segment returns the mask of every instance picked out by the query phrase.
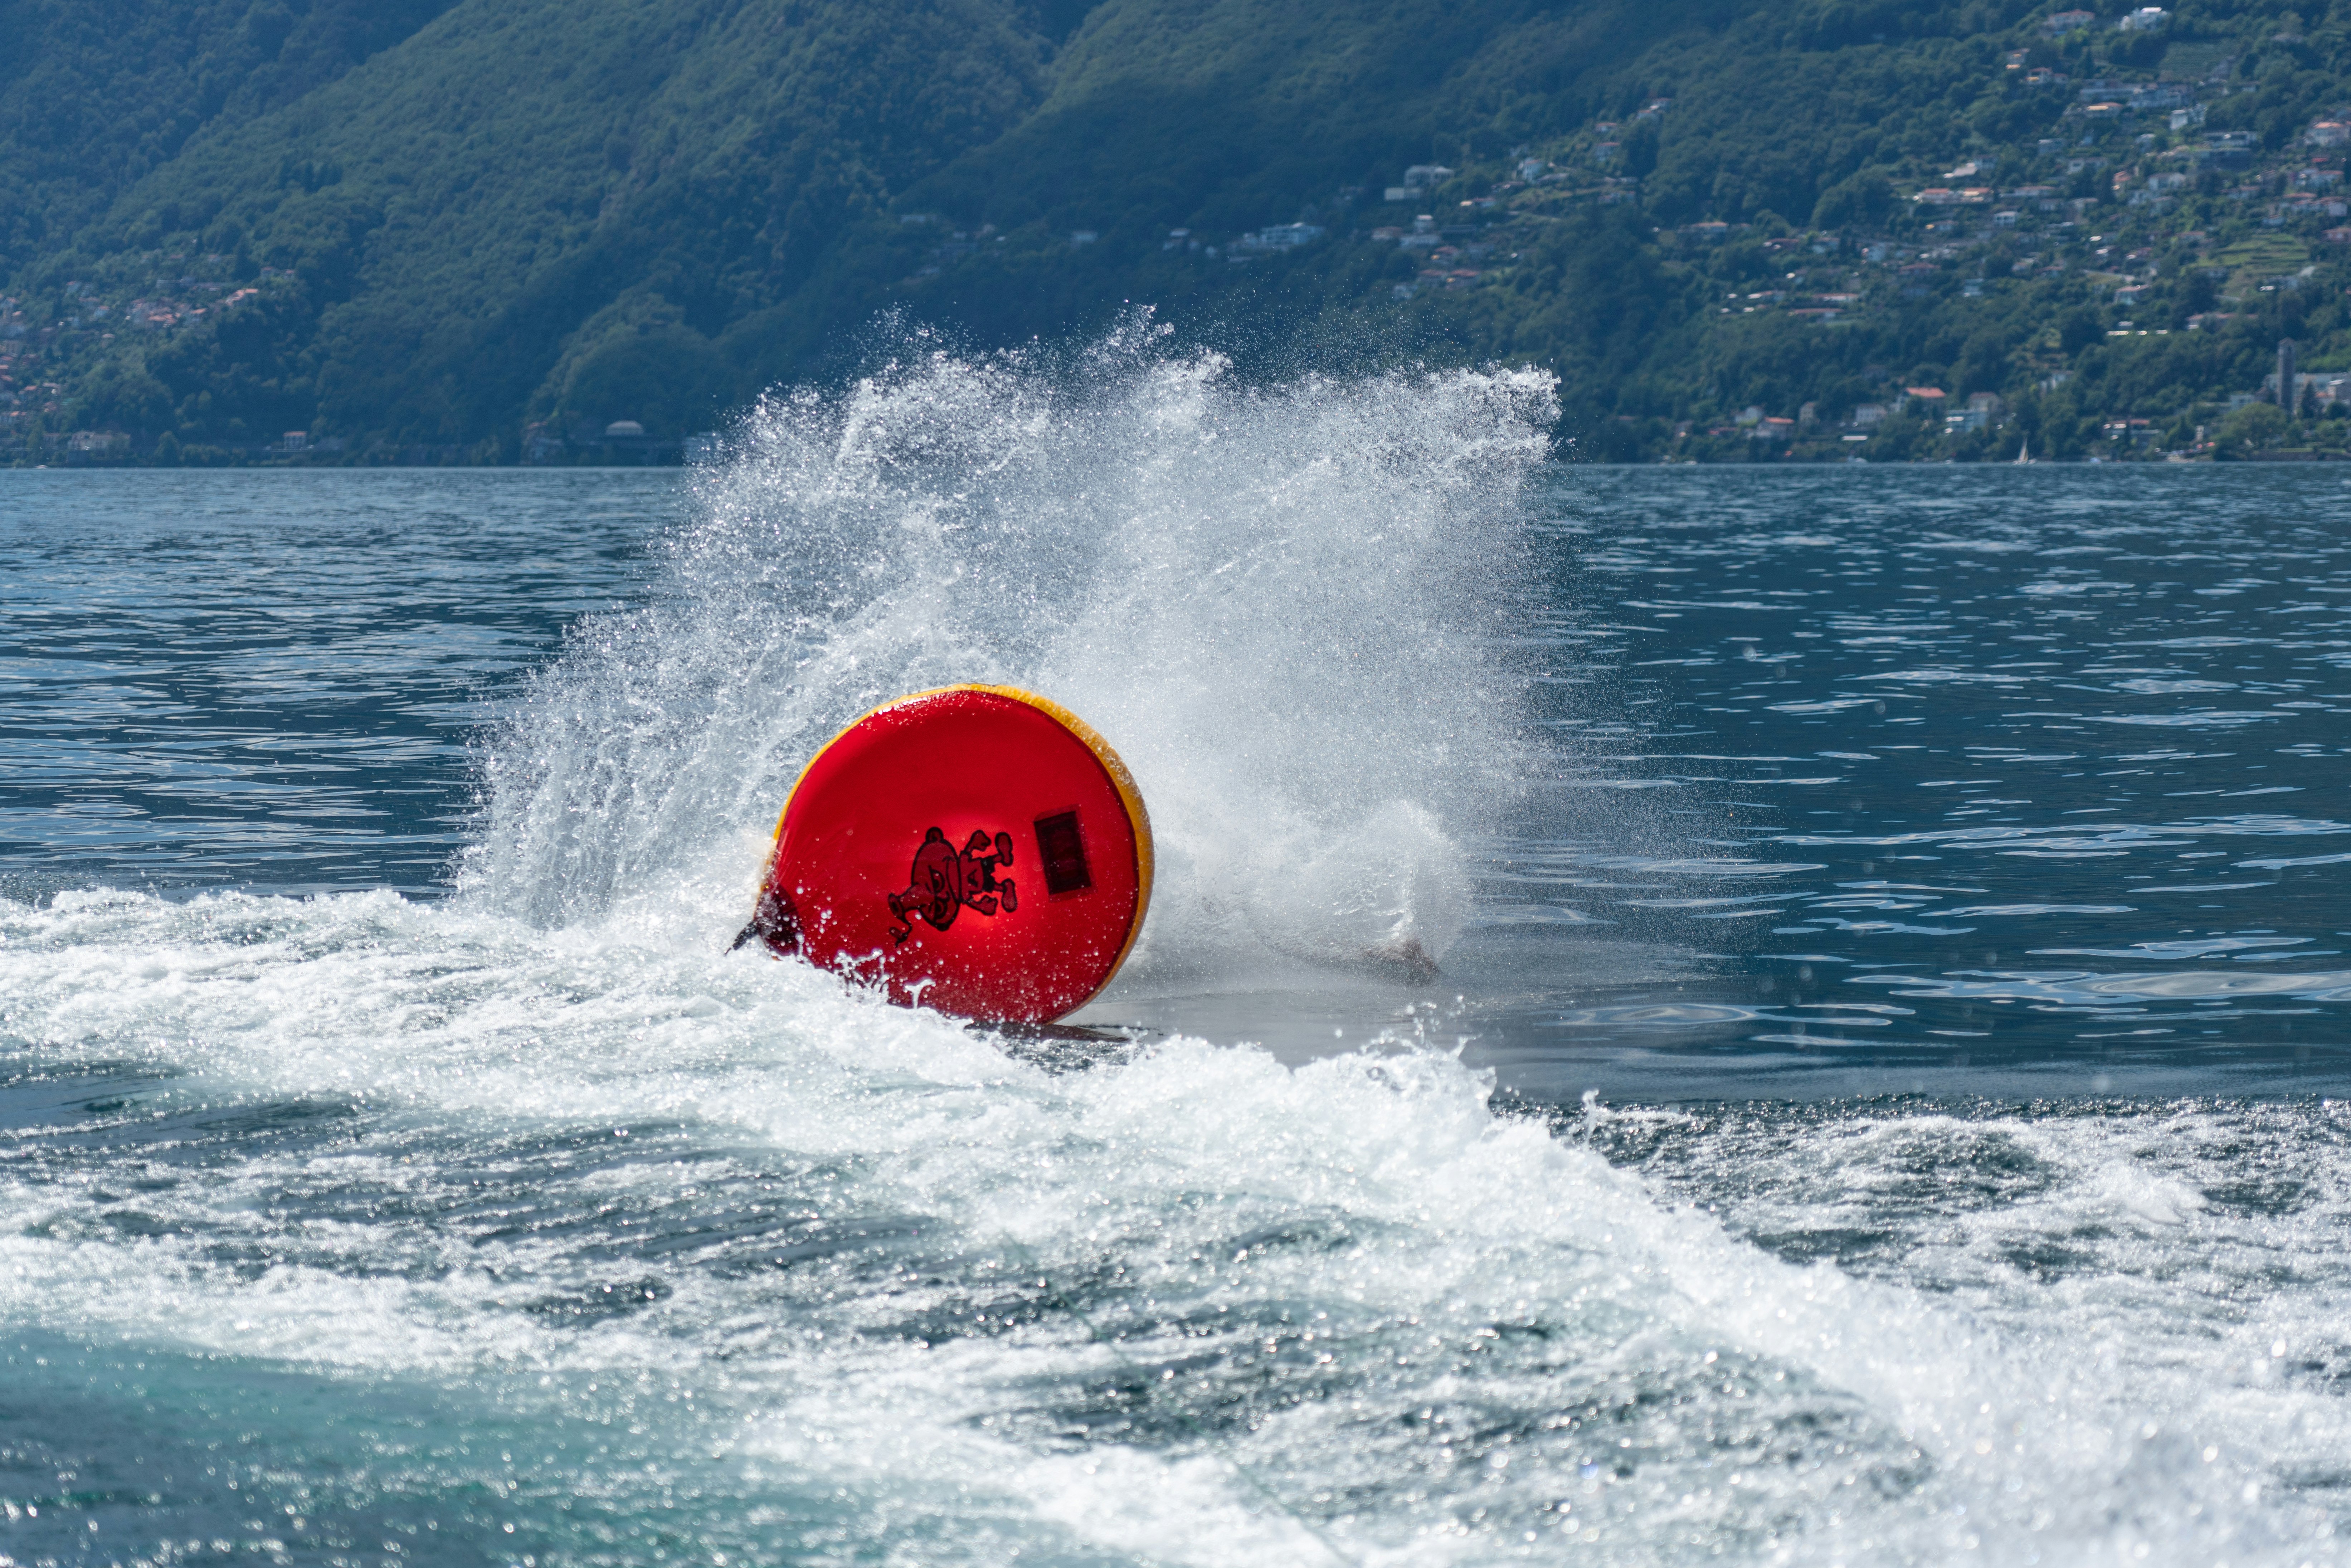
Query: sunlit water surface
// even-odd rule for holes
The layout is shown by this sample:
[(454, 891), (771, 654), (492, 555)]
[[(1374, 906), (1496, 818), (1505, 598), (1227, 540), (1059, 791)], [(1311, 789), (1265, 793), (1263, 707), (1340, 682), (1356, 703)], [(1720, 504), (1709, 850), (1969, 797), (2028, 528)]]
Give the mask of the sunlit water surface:
[[(1503, 378), (1230, 392), (1210, 368), (1114, 355), (1081, 371), (930, 366), (847, 400), (779, 407), (708, 472), (0, 475), (0, 1557), (20, 1563), (2351, 1563), (2351, 862), (2350, 488), (2325, 469), (1578, 471), (1541, 460), (1545, 389)], [(1071, 1037), (1008, 1039), (888, 1007), (807, 969), (723, 951), (779, 798), (809, 749), (878, 695), (954, 678), (1019, 679), (1070, 700), (1127, 754), (1155, 810), (1167, 873), (1137, 961)], [(1417, 987), (1364, 956), (1399, 929), (1442, 953), (1443, 975)]]

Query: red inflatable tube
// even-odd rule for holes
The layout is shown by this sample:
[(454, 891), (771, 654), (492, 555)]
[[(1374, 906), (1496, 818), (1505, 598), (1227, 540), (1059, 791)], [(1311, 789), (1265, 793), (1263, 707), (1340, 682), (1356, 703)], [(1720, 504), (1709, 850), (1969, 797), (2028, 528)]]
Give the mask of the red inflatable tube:
[(1008, 686), (962, 685), (910, 695), (869, 712), (824, 746), (803, 771), (784, 808), (753, 920), (741, 937), (883, 986), (892, 1000), (991, 1022), (1049, 1023), (1086, 1004), (1114, 977), (1142, 928), (1154, 876), (1152, 835), (1142, 799), (1119, 756), (1090, 727), (1050, 700)]

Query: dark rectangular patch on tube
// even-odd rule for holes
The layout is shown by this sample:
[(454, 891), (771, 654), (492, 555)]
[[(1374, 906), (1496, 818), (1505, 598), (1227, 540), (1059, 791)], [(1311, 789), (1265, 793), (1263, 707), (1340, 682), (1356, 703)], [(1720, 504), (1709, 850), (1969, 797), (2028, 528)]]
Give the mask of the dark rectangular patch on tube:
[(1040, 848), (1042, 873), (1049, 896), (1056, 897), (1084, 891), (1092, 885), (1075, 810), (1036, 820), (1034, 826)]

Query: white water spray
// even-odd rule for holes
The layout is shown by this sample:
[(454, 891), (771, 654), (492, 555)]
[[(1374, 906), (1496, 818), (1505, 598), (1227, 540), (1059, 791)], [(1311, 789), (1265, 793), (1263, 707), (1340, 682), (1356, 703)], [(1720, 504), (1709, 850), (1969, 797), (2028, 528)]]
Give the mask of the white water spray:
[(1074, 1062), (882, 1001), (811, 969), (716, 950), (796, 761), (867, 702), (943, 679), (1024, 679), (1108, 728), (1152, 789), (1172, 868), (1154, 964), (1224, 974), (1242, 954), (1343, 959), (1391, 936), (1440, 936), (1465, 835), (1498, 796), (1518, 701), (1481, 618), (1510, 591), (1520, 483), (1549, 393), (1541, 382), (1464, 375), (1249, 391), (1131, 336), (1080, 365), (931, 360), (765, 412), (662, 555), (644, 610), (590, 626), (493, 747), (487, 839), (465, 899), (83, 892), (0, 906), (0, 1327), (11, 1425), (0, 1472), (8, 1553), (69, 1563), (180, 1560), (202, 1539), (313, 1554), (408, 1539), (417, 1560), (1300, 1563), (1702, 1563), (2304, 1564), (2345, 1563), (2346, 1117), (2340, 1100), (1928, 1113), (1898, 1104), (1613, 1114), (1594, 1104), (1571, 1136), (1489, 1109), (1490, 1077), (1395, 1040), (1297, 1066), (1182, 1035)]
[(697, 520), (663, 542), (648, 604), (586, 626), (490, 749), (485, 832), (465, 879), (477, 897), (545, 925), (635, 911), (724, 925), (745, 897), (764, 835), (808, 756), (860, 711), (906, 692), (967, 680), (1018, 684), (1063, 701), (1103, 732), (1134, 769), (1155, 818), (1160, 883), (1135, 968), (1144, 975), (1220, 973), (1278, 958), (1425, 966), (1452, 944), (1467, 911), (1460, 838), (1482, 825), (1511, 762), (1519, 687), (1491, 648), (1515, 586), (1521, 486), (1546, 453), (1554, 383), (1537, 371), (1423, 373), (1249, 388), (1218, 357), (1172, 352), (1165, 329), (1136, 321), (1073, 362), (1038, 351), (962, 360), (926, 346), (833, 397), (806, 391), (770, 398), (745, 423), (736, 460), (696, 480)]

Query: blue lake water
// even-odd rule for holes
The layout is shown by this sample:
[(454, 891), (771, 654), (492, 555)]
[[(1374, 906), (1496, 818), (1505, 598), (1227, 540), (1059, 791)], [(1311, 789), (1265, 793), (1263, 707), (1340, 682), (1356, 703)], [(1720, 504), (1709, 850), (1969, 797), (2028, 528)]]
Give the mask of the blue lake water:
[[(17, 1562), (610, 1563), (2351, 1562), (2351, 487), (2323, 468), (1576, 469), (1541, 458), (1541, 388), (1503, 377), (1235, 392), (1196, 365), (1114, 363), (1079, 396), (1044, 374), (940, 363), (838, 400), (777, 407), (723, 466), (680, 472), (7, 473), (0, 498), (0, 1557)], [(724, 952), (780, 797), (809, 750), (872, 700), (963, 678), (1019, 680), (1070, 701), (1134, 764), (1160, 831), (1164, 881), (1135, 962), (1069, 1038), (1009, 1039), (892, 1008), (806, 968)], [(1426, 986), (1365, 957), (1398, 932), (1442, 955)]]

